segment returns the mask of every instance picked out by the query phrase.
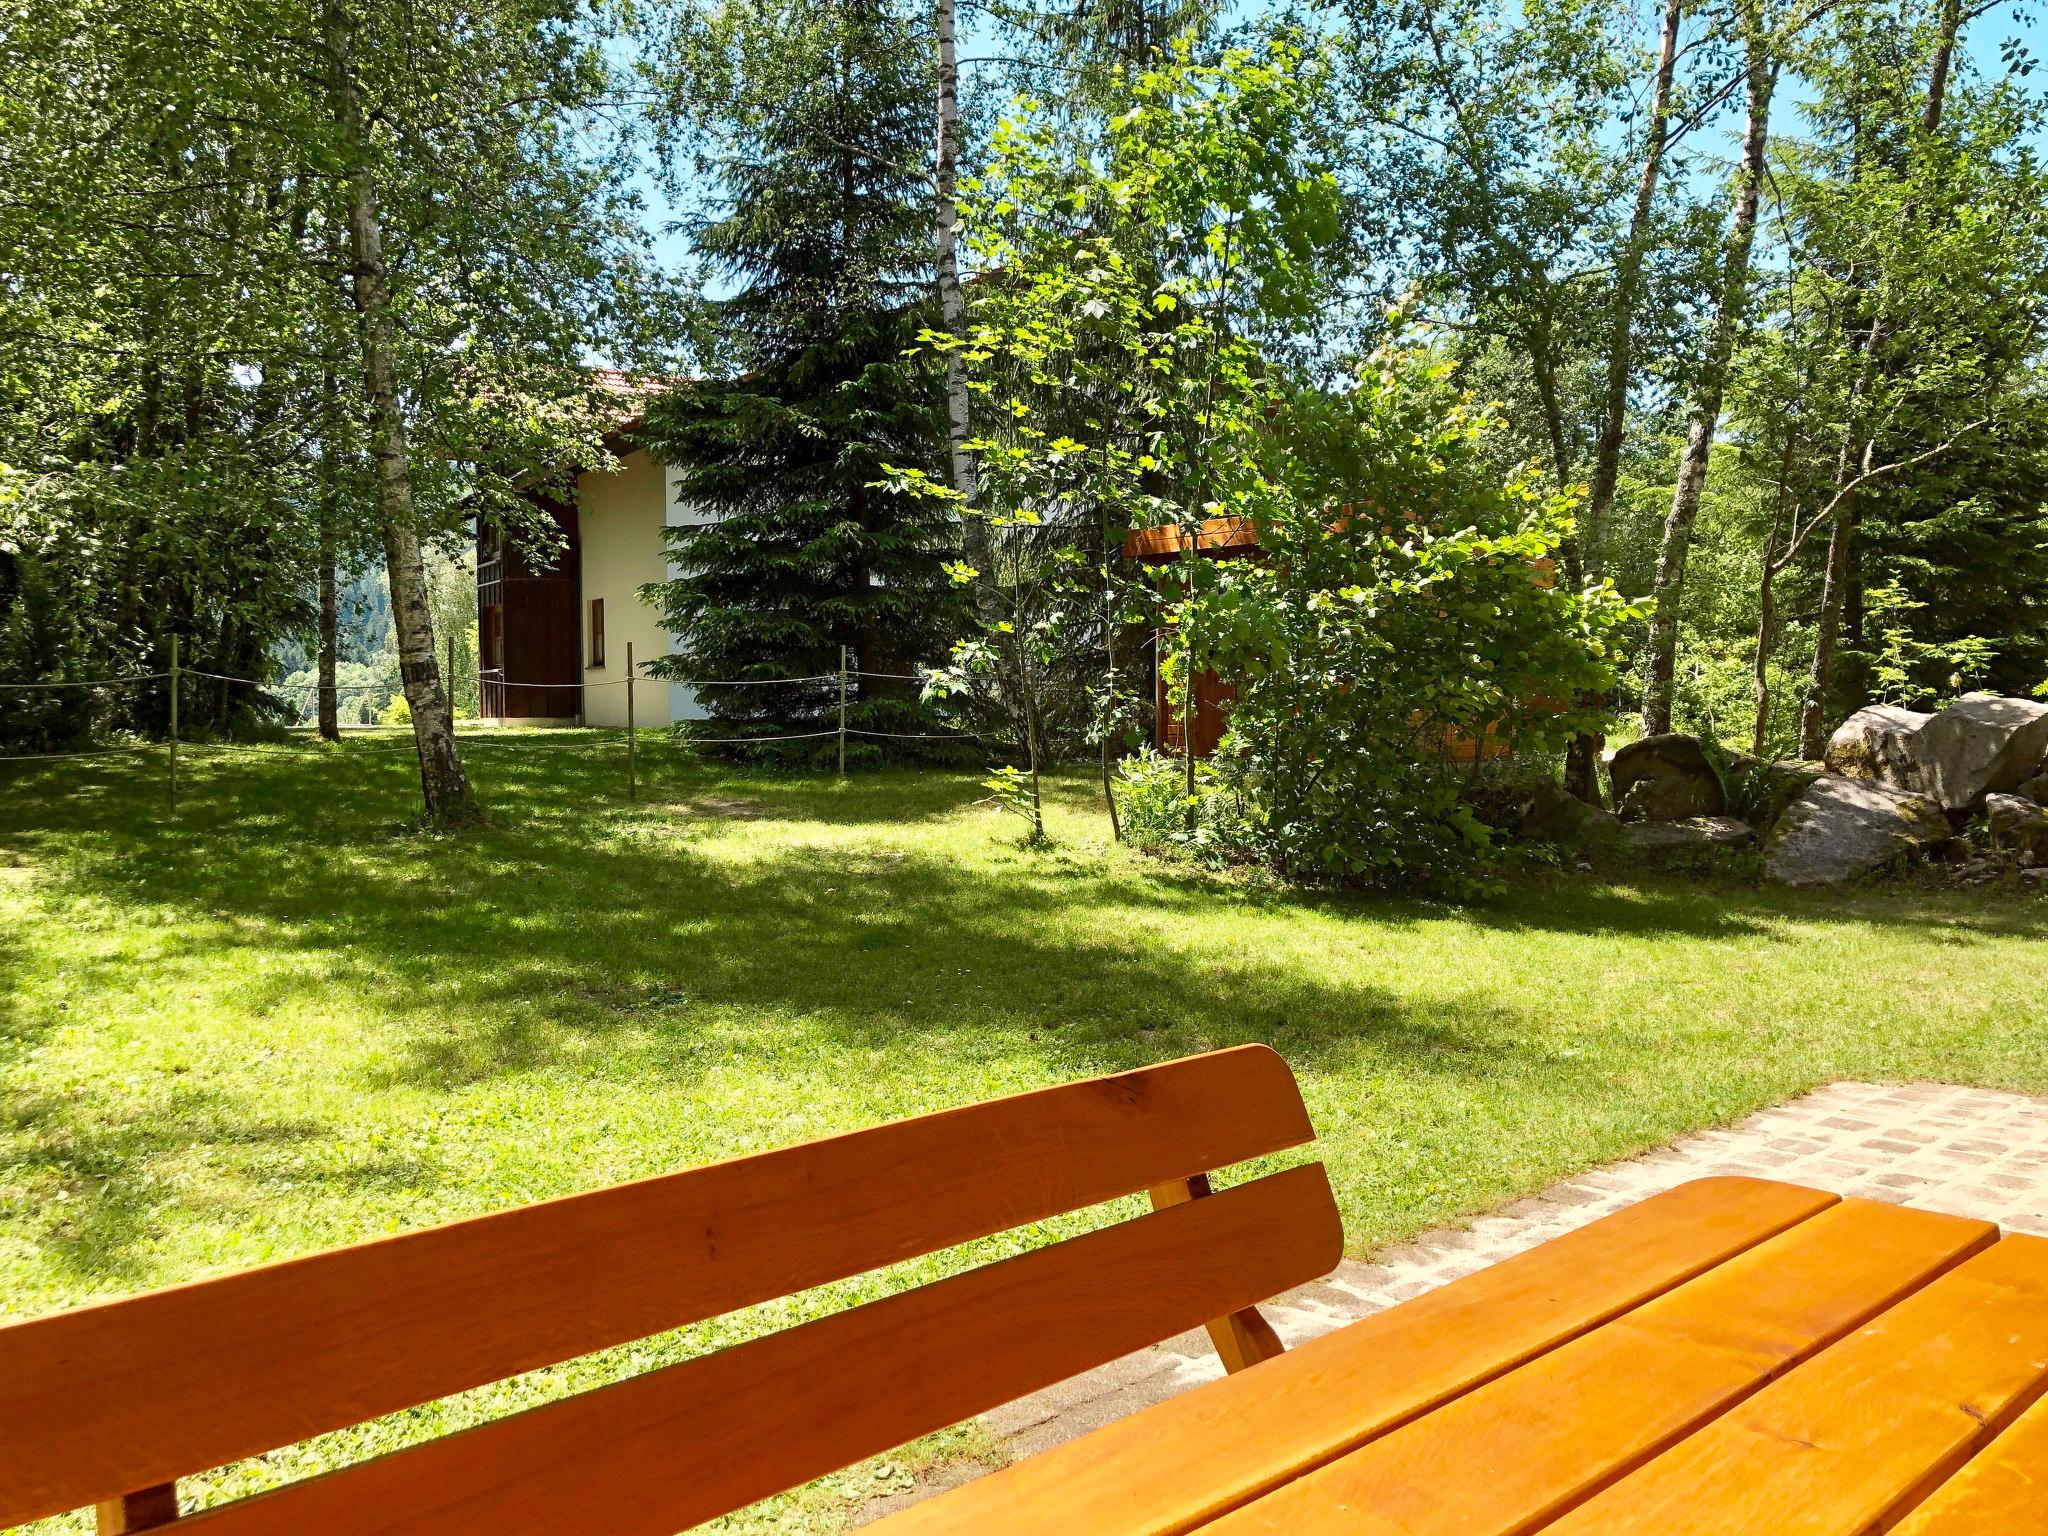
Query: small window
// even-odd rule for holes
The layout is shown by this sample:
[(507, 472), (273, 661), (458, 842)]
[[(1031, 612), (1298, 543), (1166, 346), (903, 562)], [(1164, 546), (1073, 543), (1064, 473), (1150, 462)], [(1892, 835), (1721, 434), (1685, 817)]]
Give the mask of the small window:
[(589, 636), (587, 652), (589, 669), (602, 669), (606, 665), (605, 652), (604, 603), (602, 598), (589, 600)]

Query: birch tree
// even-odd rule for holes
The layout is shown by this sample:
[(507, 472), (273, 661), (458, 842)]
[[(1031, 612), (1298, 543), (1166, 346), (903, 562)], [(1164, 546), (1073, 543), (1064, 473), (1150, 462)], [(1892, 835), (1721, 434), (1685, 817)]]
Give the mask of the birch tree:
[[(282, 630), (310, 628), (324, 557), (318, 468), (339, 458), (322, 439), (365, 440), (428, 816), (455, 823), (477, 811), (454, 739), (425, 596), (424, 545), (458, 539), (475, 513), (530, 532), (540, 521), (516, 485), (521, 475), (603, 460), (587, 364), (593, 351), (630, 363), (655, 356), (668, 319), (664, 285), (651, 270), (615, 109), (609, 0), (496, 0), (489, 5), (328, 0), (312, 11), (271, 0), (57, 0), (11, 37), (6, 59), (28, 158), (5, 157), (5, 219), (47, 231), (47, 251), (10, 280), (32, 292), (48, 403), (110, 400), (124, 427), (91, 465), (62, 454), (67, 409), (42, 412), (46, 440), (7, 450), (44, 463), (74, 504), (97, 482), (148, 491), (148, 507), (123, 490), (151, 547), (169, 527), (198, 531), (186, 577), (220, 577), (224, 618), (212, 671), (255, 677)], [(150, 604), (123, 594), (111, 604), (120, 630), (146, 623)]]
[(1595, 447), (1584, 519), (1583, 543), (1597, 561), (1602, 532), (1613, 505), (1627, 420), (1629, 390), (1633, 377), (1634, 332), (1659, 185), (1671, 139), (1670, 124), (1683, 0), (1665, 0), (1638, 179), (1629, 219), (1615, 258), (1606, 348), (1602, 424)]
[(479, 810), (455, 741), (452, 709), (437, 657), (414, 493), (412, 456), (398, 380), (397, 343), (375, 161), (371, 148), (357, 68), (354, 28), (338, 0), (329, 0), (324, 21), (334, 115), (343, 170), (342, 191), (350, 259), (350, 292), (359, 321), (364, 400), (367, 407), (380, 533), (384, 549), (401, 678), (413, 726), (426, 813), (435, 820), (451, 824), (475, 820)]
[(1688, 557), (1724, 399), (1735, 340), (1747, 316), (1751, 260), (1766, 164), (1771, 104), (1780, 68), (1773, 43), (1752, 6), (1742, 12), (1746, 43), (1746, 122), (1741, 156), (1733, 182), (1733, 207), (1725, 243), (1718, 301), (1692, 403), (1687, 438), (1659, 551), (1643, 698), (1644, 734), (1660, 734), (1671, 730), (1672, 694), (1679, 619)]

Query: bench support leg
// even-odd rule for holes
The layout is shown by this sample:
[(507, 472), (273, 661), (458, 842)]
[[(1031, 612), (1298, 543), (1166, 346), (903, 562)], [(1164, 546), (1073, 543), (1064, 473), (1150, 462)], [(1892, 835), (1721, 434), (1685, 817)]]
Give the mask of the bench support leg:
[[(1231, 1374), (1284, 1353), (1284, 1347), (1273, 1327), (1255, 1307), (1247, 1307), (1205, 1325), (1227, 1373)], [(1199, 1174), (1152, 1187), (1149, 1193), (1155, 1211), (1207, 1196), (1212, 1192), (1207, 1174)]]
[(172, 1482), (154, 1486), (97, 1503), (96, 1510), (98, 1536), (120, 1536), (170, 1524), (180, 1518), (176, 1483)]

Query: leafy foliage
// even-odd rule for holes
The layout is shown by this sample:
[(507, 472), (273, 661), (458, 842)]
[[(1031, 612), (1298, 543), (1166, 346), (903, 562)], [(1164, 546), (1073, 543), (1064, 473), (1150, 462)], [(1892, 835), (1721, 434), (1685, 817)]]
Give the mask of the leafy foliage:
[(1468, 774), (1459, 751), (1483, 740), (1537, 755), (1558, 750), (1571, 734), (1605, 724), (1603, 713), (1566, 702), (1605, 694), (1615, 682), (1614, 631), (1642, 614), (1602, 582), (1574, 591), (1551, 579), (1557, 550), (1572, 528), (1573, 496), (1545, 488), (1534, 463), (1497, 480), (1484, 474), (1481, 439), (1500, 422), (1454, 383), (1454, 364), (1409, 332), (1375, 352), (1347, 397), (1299, 396), (1282, 429), (1284, 487), (1258, 526), (1264, 559), (1228, 563), (1190, 605), (1188, 666), (1212, 666), (1238, 687), (1226, 749), (1256, 810), (1258, 850), (1288, 874), (1316, 879), (1424, 885), (1463, 894), (1480, 886), (1493, 836), (1460, 796)]
[[(1113, 646), (1130, 622), (1174, 610), (1134, 583), (1120, 547), (1129, 530), (1169, 526), (1191, 534), (1210, 518), (1259, 516), (1274, 491), (1262, 465), (1269, 416), (1285, 389), (1272, 355), (1309, 326), (1338, 229), (1336, 184), (1304, 144), (1320, 64), (1284, 31), (1202, 63), (1188, 37), (1130, 83), (1129, 105), (1079, 145), (1033, 102), (997, 126), (990, 172), (969, 190), (971, 244), (991, 279), (977, 289), (966, 338), (926, 332), (934, 349), (964, 351), (981, 428), (971, 445), (981, 467), (977, 514), (987, 526), (979, 563), (959, 572), (976, 591), (982, 634), (963, 643), (949, 688), (972, 698), (979, 683), (1014, 701), (1027, 738), (1039, 736), (1052, 681), (1080, 652), (1100, 679), (1092, 735), (1107, 742), (1123, 736), (1130, 709)], [(929, 472), (896, 464), (895, 483), (938, 500), (954, 498)], [(1191, 535), (1175, 572), (1185, 593), (1210, 579)]]
[[(612, 8), (550, 0), (394, 8), (336, 0), (322, 7), (57, 0), (10, 17), (0, 67), (0, 242), (10, 255), (0, 299), (0, 462), (15, 468), (0, 520), (31, 605), (0, 610), (10, 676), (161, 671), (174, 633), (190, 666), (240, 676), (269, 676), (286, 642), (310, 637), (316, 564), (326, 541), (346, 568), (384, 553), (367, 456), (369, 415), (345, 234), (352, 175), (375, 178), (397, 338), (396, 386), (411, 441), (412, 534), (453, 540), (477, 512), (525, 530), (533, 517), (516, 481), (601, 456), (588, 354), (601, 346), (623, 361), (663, 344), (668, 288), (649, 263), (625, 143), (603, 105), (614, 89)], [(187, 719), (217, 729), (275, 709), (261, 693), (205, 689), (186, 700)], [(87, 725), (160, 727), (161, 691), (128, 696)], [(344, 77), (360, 95), (364, 132), (352, 136), (337, 105)]]

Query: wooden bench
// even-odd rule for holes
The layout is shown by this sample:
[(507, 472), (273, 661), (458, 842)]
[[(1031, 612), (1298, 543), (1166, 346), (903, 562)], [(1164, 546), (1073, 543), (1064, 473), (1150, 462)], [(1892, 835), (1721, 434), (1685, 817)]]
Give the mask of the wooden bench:
[[(1328, 1272), (1341, 1257), (1342, 1227), (1321, 1164), (1298, 1166), (1211, 1195), (1207, 1173), (1310, 1142), (1314, 1134), (1290, 1070), (1271, 1050), (1249, 1046), (896, 1123), (747, 1158), (449, 1224), (0, 1328), (0, 1527), (94, 1504), (102, 1533), (159, 1528), (217, 1536), (397, 1532), (670, 1533), (701, 1523), (1202, 1324), (1232, 1372), (1279, 1354), (1281, 1345), (1254, 1303)], [(233, 1503), (180, 1516), (176, 1480), (538, 1368), (1142, 1191), (1152, 1212), (775, 1333)]]
[(1188, 1391), (870, 1526), (875, 1536), (1671, 1536), (2023, 1536), (2048, 1531), (2048, 1242), (1972, 1220), (1750, 1178), (1712, 1178), (1680, 1186), (1298, 1347), (1256, 1369)]

